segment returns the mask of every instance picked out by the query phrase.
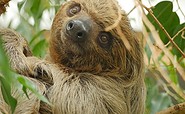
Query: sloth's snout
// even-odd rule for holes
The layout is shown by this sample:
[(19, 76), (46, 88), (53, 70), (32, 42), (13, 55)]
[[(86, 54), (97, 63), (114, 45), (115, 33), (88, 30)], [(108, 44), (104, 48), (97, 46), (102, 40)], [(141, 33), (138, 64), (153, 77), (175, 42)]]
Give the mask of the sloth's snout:
[(66, 35), (70, 37), (71, 38), (73, 38), (71, 39), (78, 42), (82, 42), (85, 41), (88, 37), (90, 33), (91, 28), (91, 24), (90, 21), (86, 20), (78, 19), (73, 19), (75, 20), (70, 20), (66, 25)]

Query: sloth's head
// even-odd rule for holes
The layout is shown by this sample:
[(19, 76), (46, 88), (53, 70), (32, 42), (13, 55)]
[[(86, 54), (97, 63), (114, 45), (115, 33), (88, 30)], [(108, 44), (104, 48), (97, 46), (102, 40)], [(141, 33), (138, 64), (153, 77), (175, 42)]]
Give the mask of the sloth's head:
[(71, 68), (78, 72), (87, 72), (97, 74), (106, 73), (113, 76), (119, 76), (128, 75), (132, 78), (133, 72), (138, 73), (141, 71), (142, 65), (142, 56), (141, 47), (133, 34), (132, 30), (130, 29), (130, 25), (124, 12), (120, 10), (118, 3), (114, 0), (73, 0), (63, 4), (55, 17), (52, 27), (51, 33), (50, 46), (50, 55), (53, 61), (54, 62)]

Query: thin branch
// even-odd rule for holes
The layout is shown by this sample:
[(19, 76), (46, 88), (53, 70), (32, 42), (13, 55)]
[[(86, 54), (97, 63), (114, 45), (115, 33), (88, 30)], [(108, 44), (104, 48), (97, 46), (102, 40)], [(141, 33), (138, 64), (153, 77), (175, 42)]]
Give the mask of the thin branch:
[(158, 114), (185, 114), (185, 102), (183, 103), (181, 103), (173, 106), (164, 110), (157, 113)]
[(185, 31), (182, 31), (181, 37), (184, 39), (185, 39)]
[(160, 27), (166, 35), (167, 37), (174, 46), (174, 47), (178, 48), (177, 49), (181, 54), (185, 59), (185, 54), (178, 46), (172, 39), (168, 32), (167, 32), (163, 26), (155, 16), (153, 13), (153, 11), (149, 8), (148, 8), (144, 5), (138, 0), (137, 0), (140, 5), (145, 9), (147, 10), (149, 14), (150, 14)]
[[(184, 77), (185, 72), (184, 68), (176, 61), (175, 60), (174, 62), (175, 58), (172, 54), (173, 53), (170, 53), (169, 49), (167, 49), (164, 45), (164, 44), (160, 38), (158, 33), (155, 29), (155, 28), (152, 24), (148, 19), (146, 16), (147, 15), (143, 15), (142, 17), (143, 21), (147, 26), (151, 32), (152, 36), (156, 39), (155, 40), (158, 48), (159, 47), (169, 59), (174, 66), (177, 70), (180, 75), (181, 75), (183, 80), (185, 81), (185, 75)], [(148, 38), (149, 35), (145, 36), (145, 33), (144, 35), (147, 40)], [(155, 49), (154, 52), (152, 51), (155, 55), (156, 53)], [(157, 56), (156, 54), (155, 56)], [(144, 26), (143, 27), (144, 29)]]
[[(170, 91), (168, 87), (165, 83), (163, 79), (161, 77), (159, 73), (152, 71), (154, 70), (149, 69), (153, 74), (157, 81), (158, 80), (159, 81), (161, 85), (164, 89), (168, 95), (169, 95), (177, 101), (181, 100), (183, 100), (179, 98), (179, 96), (178, 98), (176, 94)], [(169, 87), (171, 87), (170, 84)]]
[[(157, 69), (160, 73), (162, 77), (167, 83), (174, 91), (174, 92), (180, 96), (181, 98), (185, 99), (185, 93), (183, 93), (183, 92), (180, 88), (176, 86), (174, 82), (171, 81), (167, 73), (167, 72), (164, 71), (160, 66), (160, 64), (158, 60), (157, 55), (153, 56), (152, 55), (153, 60), (155, 63)], [(153, 53), (157, 53), (151, 41), (152, 40), (148, 38), (146, 39), (148, 46), (149, 44), (150, 48)], [(143, 31), (144, 36), (149, 36), (146, 34), (148, 34), (145, 27), (142, 28), (144, 28)], [(147, 21), (146, 18), (145, 14), (143, 17), (145, 20), (146, 21)], [(149, 29), (151, 29), (150, 27)], [(153, 32), (152, 34), (154, 34)]]
[(181, 57), (178, 62), (180, 63), (180, 62), (185, 58)]
[(137, 6), (136, 5), (126, 14), (129, 15), (130, 15), (131, 11), (132, 13), (133, 11)]
[[(184, 33), (185, 30), (185, 27), (180, 30), (172, 38), (173, 41), (182, 32), (182, 34)], [(165, 46), (167, 47), (170, 44), (170, 41)], [(182, 38), (184, 38), (182, 37)], [(182, 35), (181, 35), (182, 36)]]

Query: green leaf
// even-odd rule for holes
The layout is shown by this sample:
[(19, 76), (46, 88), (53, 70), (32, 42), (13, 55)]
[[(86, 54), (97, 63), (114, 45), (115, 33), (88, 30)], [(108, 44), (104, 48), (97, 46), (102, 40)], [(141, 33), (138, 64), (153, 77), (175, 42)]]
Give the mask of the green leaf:
[(22, 89), (23, 91), (26, 95), (29, 100), (29, 96), (27, 92), (27, 89), (23, 84)]
[(17, 79), (23, 86), (34, 92), (36, 91), (36, 88), (34, 84), (26, 79), (20, 76), (18, 76)]
[[(172, 2), (168, 1), (164, 1), (159, 3), (152, 9), (154, 16), (155, 14), (155, 16), (167, 31), (171, 36), (173, 34), (170, 34), (174, 32), (173, 31), (176, 27), (176, 26), (180, 24), (179, 18), (177, 14), (176, 13), (172, 11), (173, 7), (173, 6)], [(169, 40), (163, 31), (153, 18), (149, 13), (147, 16), (149, 20), (150, 20), (157, 30), (159, 30), (159, 34), (161, 38), (164, 43), (167, 43)]]
[(169, 76), (172, 82), (175, 82), (173, 83), (178, 84), (178, 78), (176, 70), (173, 66), (172, 64), (171, 66), (169, 66), (167, 67), (169, 72)]
[(10, 105), (12, 113), (13, 114), (13, 112), (14, 112), (17, 105), (17, 101), (13, 96), (12, 98), (11, 91), (11, 86), (9, 82), (4, 78), (0, 76), (1, 86), (1, 90), (3, 97), (3, 98), (8, 105)]
[(26, 12), (29, 12), (27, 13), (31, 15), (29, 16), (33, 16), (35, 20), (37, 20), (41, 18), (42, 14), (45, 9), (49, 8), (50, 4), (49, 5), (49, 0), (26, 0), (24, 3), (24, 7), (23, 7)]
[(0, 36), (0, 75), (1, 73), (0, 78), (0, 80), (1, 84), (0, 82), (1, 90), (2, 94), (5, 101), (11, 108), (12, 113), (14, 112), (17, 105), (17, 103), (16, 99), (12, 97), (11, 92), (11, 86), (15, 79), (15, 78), (11, 70), (10, 71), (10, 66), (8, 61), (8, 57), (7, 57), (3, 48), (3, 46), (1, 38), (3, 36)]
[(12, 83), (15, 79), (15, 78), (11, 70), (10, 71), (10, 66), (8, 61), (8, 57), (7, 57), (3, 48), (2, 40), (1, 39), (1, 35), (0, 37), (0, 73), (4, 76), (6, 76), (4, 78), (10, 82), (8, 83)]
[[(183, 36), (181, 36), (182, 34), (181, 32), (174, 40), (174, 41), (183, 52), (185, 52), (185, 39), (181, 37)], [(185, 27), (185, 23), (184, 23), (180, 25), (177, 25), (175, 29), (173, 31), (172, 36), (173, 36), (180, 30)], [(172, 52), (175, 56), (176, 54), (178, 58), (182, 57), (182, 55), (179, 51), (179, 50), (176, 49), (178, 48), (172, 48)]]
[[(177, 13), (172, 11), (173, 7), (173, 6), (172, 2), (168, 1), (164, 1), (159, 3), (152, 9), (154, 15), (155, 15), (165, 29), (169, 34), (172, 37), (181, 29), (184, 27), (185, 27), (185, 22), (184, 24), (180, 24), (180, 21), (178, 16)], [(165, 44), (169, 42), (169, 39), (164, 32), (156, 22), (150, 14), (147, 15), (148, 18), (159, 32), (160, 37), (161, 39), (164, 43)], [(185, 39), (183, 39), (179, 34), (174, 40), (175, 42), (182, 51), (185, 51)], [(172, 53), (176, 55), (177, 55), (178, 58), (182, 57), (181, 53), (175, 47), (173, 48), (172, 49)], [(169, 45), (172, 46), (172, 45), (173, 44)]]
[(17, 4), (19, 12), (21, 10), (24, 5), (25, 1), (21, 1), (23, 2), (20, 2)]
[[(20, 76), (18, 76), (17, 79), (23, 86), (23, 87), (28, 89), (35, 94), (38, 98), (44, 102), (45, 102), (50, 105), (51, 105), (49, 101), (40, 93), (38, 92), (36, 86), (30, 81)], [(24, 90), (24, 93), (25, 91), (27, 95), (27, 91)]]
[(7, 71), (8, 68), (9, 70), (9, 66), (7, 57), (3, 48), (2, 40), (1, 39), (1, 35), (0, 38), (0, 69), (4, 76), (5, 75), (9, 72), (5, 72)]
[(36, 44), (32, 50), (34, 55), (37, 56), (43, 57), (45, 55), (46, 51), (45, 52), (47, 45), (47, 44), (45, 40), (46, 39), (43, 39), (41, 40)]
[[(162, 23), (165, 23), (169, 18), (172, 12), (173, 7), (172, 2), (168, 1), (164, 1), (159, 3), (152, 9), (154, 15), (155, 15), (157, 19), (160, 19), (158, 20)], [(153, 18), (149, 13), (147, 16), (149, 20), (153, 23), (156, 28), (158, 28), (158, 26), (154, 19)]]
[[(163, 64), (164, 69), (167, 70), (168, 74), (169, 72), (169, 77), (171, 80), (173, 82), (178, 85), (179, 84), (178, 77), (176, 69), (173, 64), (171, 64), (169, 65), (164, 62), (162, 62)], [(174, 56), (175, 60), (174, 58), (175, 64), (177, 61), (176, 56), (175, 58)]]
[(45, 30), (43, 30), (39, 31), (36, 35), (33, 36), (31, 42), (30, 40), (29, 45), (34, 45), (34, 43), (37, 39), (38, 38), (42, 35)]

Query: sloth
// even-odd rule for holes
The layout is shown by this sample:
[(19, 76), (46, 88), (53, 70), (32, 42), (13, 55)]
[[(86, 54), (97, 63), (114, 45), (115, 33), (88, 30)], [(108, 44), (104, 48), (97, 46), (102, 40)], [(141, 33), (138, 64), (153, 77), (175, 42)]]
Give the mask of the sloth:
[[(34, 114), (40, 113), (43, 114), (121, 114), (144, 114), (145, 96), (144, 72), (143, 49), (138, 39), (134, 34), (134, 32), (131, 28), (125, 12), (122, 11), (116, 0), (72, 0), (63, 4), (57, 13), (53, 21), (51, 29), (51, 33), (49, 41), (49, 52), (46, 59), (40, 59), (32, 55), (27, 42), (23, 37), (14, 31), (9, 29), (0, 29), (1, 38), (6, 52), (10, 60), (11, 67), (18, 73), (25, 76), (25, 77), (33, 82), (41, 93), (47, 98), (52, 105), (49, 105), (39, 100), (34, 94), (30, 92), (30, 99), (20, 97), (16, 90), (12, 92), (13, 96), (18, 99), (18, 104), (15, 113)], [(3, 104), (2, 98), (0, 98), (2, 106), (1, 111), (8, 109), (5, 103)]]

